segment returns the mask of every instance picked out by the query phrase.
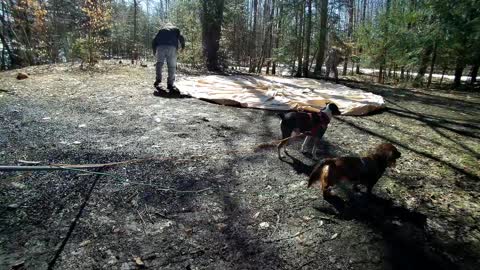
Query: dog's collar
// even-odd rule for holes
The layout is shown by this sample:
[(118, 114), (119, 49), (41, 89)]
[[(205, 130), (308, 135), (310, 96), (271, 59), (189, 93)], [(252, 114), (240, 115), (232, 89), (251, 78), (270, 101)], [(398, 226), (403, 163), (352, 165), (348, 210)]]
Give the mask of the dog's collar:
[(360, 158), (360, 160), (364, 169), (367, 169), (367, 160), (363, 159), (365, 158)]

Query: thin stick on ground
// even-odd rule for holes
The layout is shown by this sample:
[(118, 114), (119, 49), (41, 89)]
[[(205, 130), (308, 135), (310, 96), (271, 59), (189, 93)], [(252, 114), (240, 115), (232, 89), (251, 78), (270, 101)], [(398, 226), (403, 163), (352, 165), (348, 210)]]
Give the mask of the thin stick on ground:
[(299, 137), (307, 136), (309, 134), (305, 133), (299, 133), (301, 134), (296, 134), (286, 138), (285, 139), (277, 140), (266, 143), (259, 144), (254, 147), (254, 152), (257, 152), (261, 150), (271, 148), (276, 147), (282, 143), (288, 140)]
[(143, 224), (143, 231), (145, 235), (146, 236), (147, 236), (146, 227), (147, 227), (145, 222), (141, 214), (138, 210), (139, 209), (135, 209)]

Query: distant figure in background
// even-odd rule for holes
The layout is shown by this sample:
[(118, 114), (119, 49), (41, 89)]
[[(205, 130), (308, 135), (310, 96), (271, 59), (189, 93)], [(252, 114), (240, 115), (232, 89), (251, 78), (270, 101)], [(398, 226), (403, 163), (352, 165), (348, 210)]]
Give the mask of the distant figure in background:
[(340, 63), (344, 61), (344, 58), (343, 53), (341, 49), (336, 47), (332, 47), (328, 52), (327, 58), (325, 66), (326, 66), (326, 77), (328, 78), (330, 74), (330, 71), (333, 70), (335, 78), (335, 82), (338, 83), (338, 68), (337, 68)]
[(178, 89), (174, 85), (176, 68), (177, 54), (178, 47), (180, 43), (182, 49), (186, 48), (185, 47), (185, 41), (184, 37), (180, 34), (180, 30), (171, 23), (165, 23), (159, 31), (155, 37), (152, 42), (152, 46), (153, 54), (156, 55), (156, 79), (153, 86), (157, 88), (157, 90), (162, 91), (160, 84), (162, 80), (162, 70), (164, 62), (166, 59), (168, 68), (167, 89), (172, 93), (179, 93)]
[(132, 65), (136, 65), (139, 59), (139, 53), (137, 48), (135, 47), (132, 52), (132, 56), (131, 63)]

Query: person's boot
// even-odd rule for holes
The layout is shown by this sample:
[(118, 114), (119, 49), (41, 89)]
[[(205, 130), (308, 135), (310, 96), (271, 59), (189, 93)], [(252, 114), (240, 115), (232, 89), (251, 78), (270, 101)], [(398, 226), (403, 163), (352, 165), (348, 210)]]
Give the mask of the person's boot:
[(170, 94), (180, 95), (180, 92), (178, 88), (172, 84), (168, 84), (167, 86), (167, 90), (168, 89)]
[(164, 88), (160, 85), (161, 81), (157, 80), (154, 82), (154, 86), (156, 90), (154, 91), (154, 95), (157, 96), (161, 96), (167, 94), (167, 93)]

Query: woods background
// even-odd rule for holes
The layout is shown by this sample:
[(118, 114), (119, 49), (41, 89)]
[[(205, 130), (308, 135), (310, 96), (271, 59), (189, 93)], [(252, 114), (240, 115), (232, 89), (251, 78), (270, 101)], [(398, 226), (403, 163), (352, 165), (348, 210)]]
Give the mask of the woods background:
[(340, 73), (344, 75), (361, 73), (362, 68), (376, 69), (375, 80), (379, 82), (407, 82), (419, 86), (430, 85), (433, 73), (454, 75), (453, 87), (461, 86), (461, 74), (471, 76), (466, 84), (475, 84), (480, 62), (480, 0), (453, 1), (447, 0), (202, 0), (1, 0), (0, 14), (1, 24), (1, 70), (49, 63), (81, 61), (93, 65), (100, 59), (116, 59), (129, 58), (138, 53), (143, 60), (153, 60), (150, 42), (163, 22), (170, 21), (180, 28), (187, 41), (186, 50), (180, 54), (179, 62), (194, 68), (205, 67), (209, 70), (217, 71), (229, 68), (242, 68), (247, 71), (256, 73), (277, 74), (279, 69), (286, 70), (292, 75), (306, 77), (319, 77), (329, 48), (333, 46), (341, 48), (346, 60)]

